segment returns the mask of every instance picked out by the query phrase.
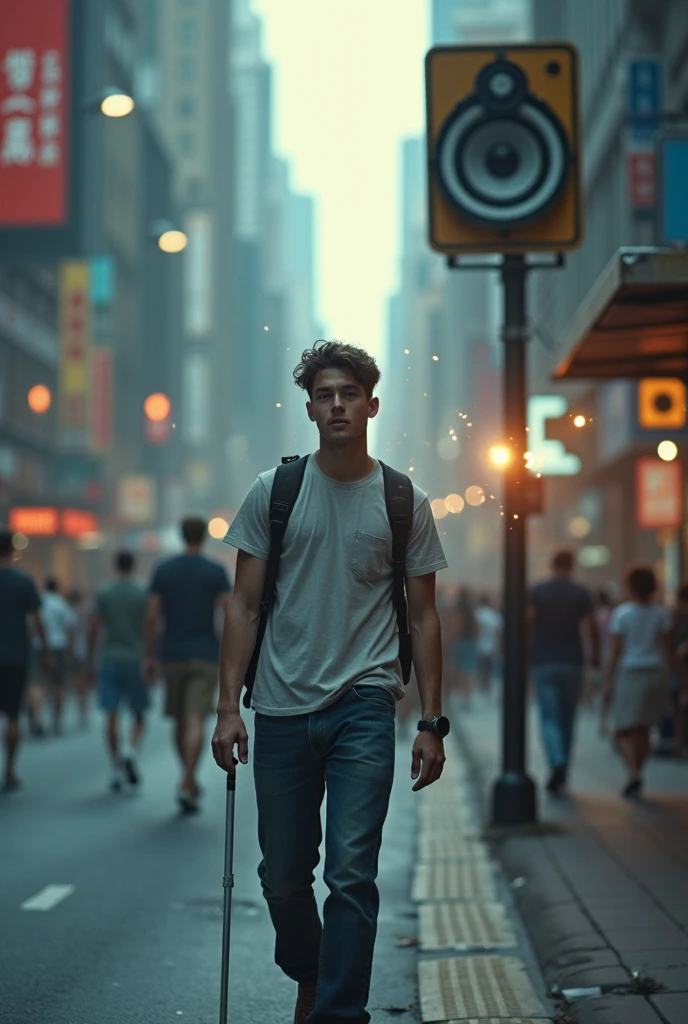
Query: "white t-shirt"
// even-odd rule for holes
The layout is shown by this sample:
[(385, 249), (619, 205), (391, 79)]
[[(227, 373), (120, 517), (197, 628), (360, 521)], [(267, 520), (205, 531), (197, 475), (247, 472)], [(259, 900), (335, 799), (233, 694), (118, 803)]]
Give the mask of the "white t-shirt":
[(475, 611), (475, 616), (478, 626), (477, 650), (479, 655), (494, 656), (498, 650), (500, 636), (503, 626), (503, 622), (501, 614), (491, 607), (483, 605), (478, 607)]
[(664, 660), (661, 640), (671, 629), (671, 620), (668, 610), (663, 606), (655, 603), (644, 605), (630, 601), (618, 606), (613, 612), (610, 620), (609, 631), (610, 635), (623, 637), (623, 643), (619, 666), (623, 668), (655, 668), (662, 667)]
[(51, 650), (65, 650), (69, 643), (69, 630), (75, 628), (77, 621), (77, 616), (66, 600), (59, 594), (49, 591), (43, 594), (41, 607), (40, 611), (44, 624), (48, 645)]
[[(276, 585), (276, 594), (258, 664), (251, 707), (261, 714), (280, 716), (308, 713), (329, 705), (351, 686), (366, 683), (386, 688), (400, 701), (405, 694), (398, 657), (399, 645), (392, 587), (392, 536), (386, 510), (382, 469), (378, 461), (369, 476), (353, 482), (338, 482), (322, 474), (312, 454), (306, 465), (302, 487), (287, 526)], [(267, 559), (270, 545), (269, 516), (270, 496), (276, 469), (261, 474), (248, 492), (224, 541), (260, 559)], [(426, 493), (413, 485), (413, 516), (406, 557), (407, 577), (429, 574), (448, 567)]]

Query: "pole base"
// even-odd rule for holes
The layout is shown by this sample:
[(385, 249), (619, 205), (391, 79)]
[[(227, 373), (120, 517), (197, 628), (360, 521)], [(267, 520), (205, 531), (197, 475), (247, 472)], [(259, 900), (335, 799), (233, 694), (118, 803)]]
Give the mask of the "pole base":
[(493, 791), (492, 816), (492, 825), (505, 827), (532, 824), (537, 821), (537, 811), (536, 788), (532, 779), (528, 775), (515, 772), (506, 772), (496, 780)]

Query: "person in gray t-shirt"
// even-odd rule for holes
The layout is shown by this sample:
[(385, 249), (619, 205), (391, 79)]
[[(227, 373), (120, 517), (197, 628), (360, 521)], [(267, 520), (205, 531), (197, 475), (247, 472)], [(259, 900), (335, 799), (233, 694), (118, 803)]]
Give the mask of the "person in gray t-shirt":
[[(380, 842), (394, 774), (396, 702), (404, 698), (392, 584), (392, 537), (386, 510), (382, 467), (367, 451), (367, 423), (377, 415), (380, 400), (372, 396), (380, 375), (374, 360), (360, 348), (323, 341), (305, 352), (294, 374), (297, 384), (308, 392), (307, 413), (320, 433), (320, 448), (306, 463), (302, 486), (286, 530), (272, 610), (260, 654), (252, 699), (255, 714), (254, 767), (262, 858), (258, 871), (276, 932), (276, 963), (299, 986), (295, 1022), (320, 1024), (335, 1017), (365, 1020), (379, 900), (375, 883)], [(275, 469), (257, 477), (224, 540), (238, 549), (235, 591), (226, 613), (221, 655), (218, 721), (213, 740), (214, 758), (223, 770), (234, 773), (233, 746), (243, 764), (248, 760), (248, 736), (238, 707), (243, 681), (255, 643), (270, 540), (269, 505)], [(412, 751), (411, 773), (416, 791), (439, 779), (444, 761), (443, 738), (450, 725), (441, 714), (441, 634), (435, 602), (435, 573), (447, 565), (426, 493), (414, 486), (412, 524), (406, 557), (407, 589), (414, 662), (423, 715)], [(322, 925), (312, 891), (312, 872), (319, 859), (321, 805), (326, 783), (328, 792), (325, 879), (331, 892)]]
[[(98, 688), (100, 705), (107, 716), (107, 744), (113, 767), (112, 790), (119, 791), (125, 781), (136, 787), (140, 780), (137, 758), (145, 727), (145, 715), (150, 703), (148, 688), (142, 677), (143, 633), (147, 599), (146, 590), (132, 579), (135, 566), (134, 555), (122, 550), (115, 557), (116, 579), (99, 589), (89, 627), (86, 663), (86, 674), (89, 681), (93, 680), (97, 640), (102, 633), (102, 659), (99, 673)], [(128, 705), (133, 716), (130, 744), (120, 745), (118, 720), (121, 702)]]

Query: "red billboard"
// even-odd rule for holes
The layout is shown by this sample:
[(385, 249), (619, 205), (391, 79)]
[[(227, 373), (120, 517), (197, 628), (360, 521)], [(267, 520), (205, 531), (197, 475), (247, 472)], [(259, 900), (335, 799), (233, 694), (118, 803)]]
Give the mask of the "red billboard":
[(70, 72), (70, 0), (18, 0), (0, 3), (0, 227), (54, 227), (63, 225), (68, 221)]
[(678, 461), (662, 461), (660, 458), (639, 458), (636, 465), (636, 512), (638, 527), (645, 529), (679, 528), (682, 520), (682, 468)]

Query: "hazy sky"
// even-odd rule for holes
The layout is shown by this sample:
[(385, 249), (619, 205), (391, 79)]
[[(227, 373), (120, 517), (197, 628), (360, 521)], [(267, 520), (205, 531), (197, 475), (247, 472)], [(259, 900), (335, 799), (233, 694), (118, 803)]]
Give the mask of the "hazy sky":
[(426, 0), (253, 0), (253, 9), (264, 18), (265, 54), (274, 65), (275, 141), (277, 151), (293, 160), (293, 187), (316, 196), (317, 312), (323, 319), (329, 336), (361, 345), (374, 354), (381, 352), (386, 330), (386, 301), (397, 280), (401, 138), (424, 132), (424, 95), (423, 62), (428, 37)]

